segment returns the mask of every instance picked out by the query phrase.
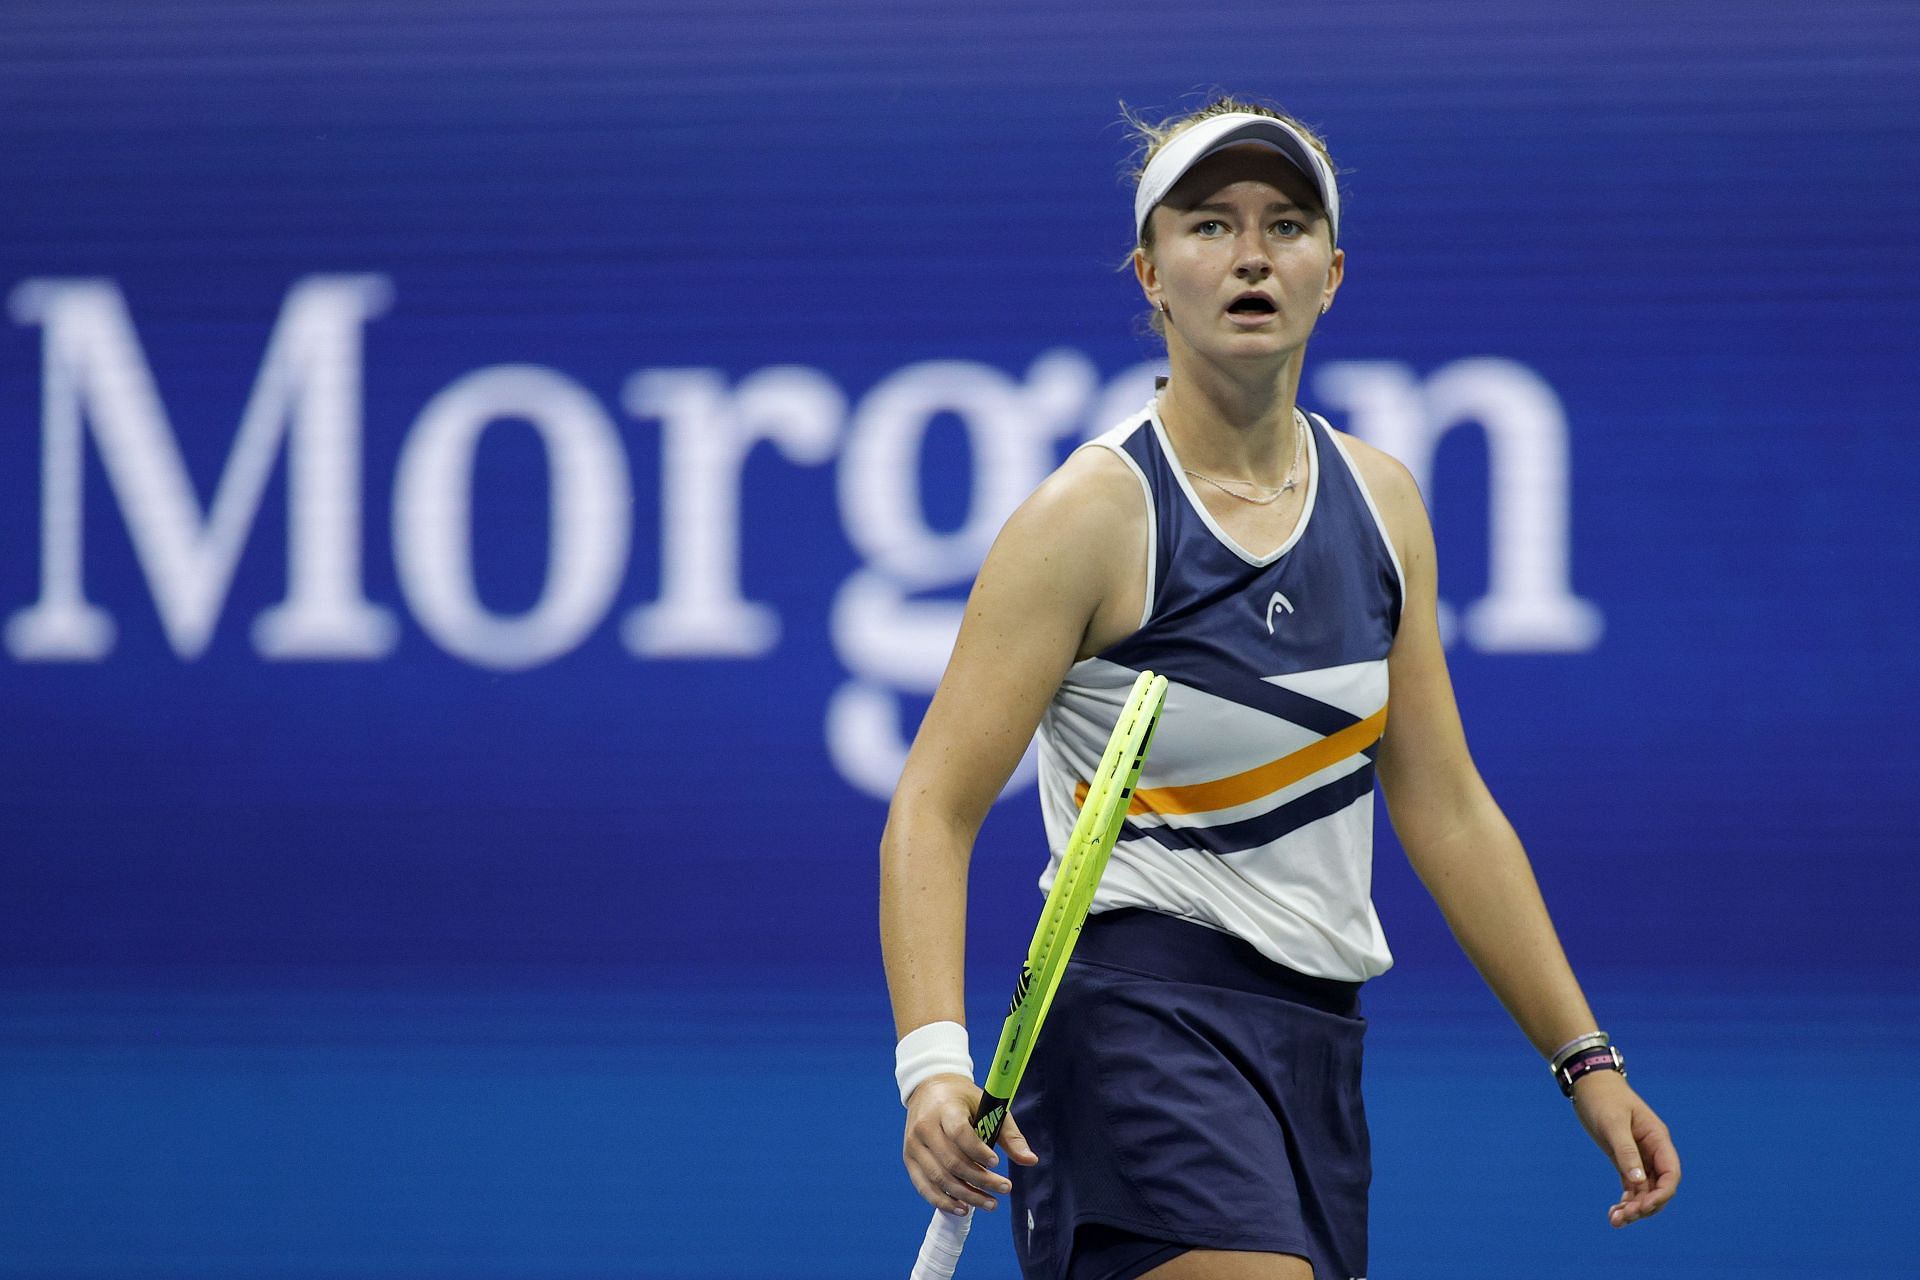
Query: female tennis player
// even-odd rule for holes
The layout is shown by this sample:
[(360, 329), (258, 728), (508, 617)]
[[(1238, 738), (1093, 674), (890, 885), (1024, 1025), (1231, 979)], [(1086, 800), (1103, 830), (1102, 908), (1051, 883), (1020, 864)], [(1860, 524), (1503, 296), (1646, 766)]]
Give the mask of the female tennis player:
[[(1306, 344), (1343, 285), (1338, 183), (1324, 144), (1301, 123), (1261, 105), (1226, 98), (1144, 134), (1135, 200), (1133, 268), (1169, 352), (1170, 373), (1150, 403), (1071, 456), (1009, 519), (976, 580), (954, 652), (895, 792), (882, 847), (881, 935), (898, 1034), (897, 1077), (907, 1112), (903, 1157), (915, 1188), (937, 1208), (962, 1215), (1011, 1195), (1013, 1237), (1025, 1276), (1053, 1280), (1365, 1278), (1369, 1143), (1360, 1097), (1359, 987), (1392, 963), (1370, 898), (1372, 797), (1376, 774), (1407, 855), (1471, 960), (1538, 1050), (1621, 1180), (1607, 1219), (1618, 1228), (1658, 1212), (1674, 1194), (1681, 1168), (1664, 1124), (1627, 1083), (1621, 1055), (1597, 1025), (1563, 954), (1521, 845), (1476, 771), (1460, 725), (1437, 626), (1434, 543), (1419, 492), (1402, 465), (1296, 406)], [(977, 1088), (964, 1028), (962, 977), (967, 868), (980, 821), (1038, 728), (1050, 881), (1079, 799), (1137, 671), (1151, 668), (1171, 680), (1154, 750), (1003, 1133), (1010, 1174), (968, 1128)]]

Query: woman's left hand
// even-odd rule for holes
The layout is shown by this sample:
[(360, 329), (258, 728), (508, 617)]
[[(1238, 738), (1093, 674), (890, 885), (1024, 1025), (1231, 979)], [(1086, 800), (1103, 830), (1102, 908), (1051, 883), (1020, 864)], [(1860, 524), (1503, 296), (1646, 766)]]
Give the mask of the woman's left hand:
[(1680, 1160), (1665, 1124), (1617, 1072), (1602, 1070), (1584, 1074), (1574, 1085), (1574, 1107), (1583, 1126), (1617, 1167), (1623, 1190), (1620, 1200), (1608, 1208), (1610, 1225), (1620, 1227), (1657, 1213), (1672, 1198), (1681, 1178)]

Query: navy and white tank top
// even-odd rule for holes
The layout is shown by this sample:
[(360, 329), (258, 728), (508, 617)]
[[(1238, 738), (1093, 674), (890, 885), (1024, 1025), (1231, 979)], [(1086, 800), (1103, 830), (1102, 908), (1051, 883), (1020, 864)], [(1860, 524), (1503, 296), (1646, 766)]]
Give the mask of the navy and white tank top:
[(1082, 797), (1137, 673), (1148, 668), (1170, 679), (1162, 720), (1119, 841), (1093, 901), (1093, 912), (1139, 906), (1203, 924), (1244, 939), (1273, 960), (1306, 974), (1357, 982), (1383, 973), (1393, 962), (1371, 900), (1374, 762), (1388, 710), (1388, 658), (1403, 605), (1402, 573), (1378, 511), (1344, 447), (1324, 421), (1315, 417), (1306, 441), (1311, 466), (1303, 513), (1287, 542), (1266, 556), (1253, 557), (1221, 530), (1187, 481), (1154, 403), (1084, 446), (1110, 449), (1129, 465), (1141, 484), (1149, 518), (1145, 605), (1139, 630), (1111, 648), (1072, 665), (1039, 724), (1040, 792), (1052, 857), (1040, 883), (1049, 888)]

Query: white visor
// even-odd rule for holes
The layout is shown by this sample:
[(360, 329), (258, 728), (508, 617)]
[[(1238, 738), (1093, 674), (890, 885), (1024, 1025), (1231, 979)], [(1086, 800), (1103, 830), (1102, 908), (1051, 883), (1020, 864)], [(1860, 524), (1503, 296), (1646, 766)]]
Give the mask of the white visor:
[(1136, 237), (1144, 228), (1150, 212), (1194, 165), (1217, 151), (1233, 145), (1256, 143), (1274, 150), (1314, 182), (1330, 228), (1332, 242), (1337, 245), (1339, 228), (1339, 191), (1332, 171), (1321, 155), (1297, 130), (1279, 119), (1248, 113), (1232, 113), (1211, 117), (1180, 132), (1156, 153), (1146, 167), (1136, 190), (1135, 205)]

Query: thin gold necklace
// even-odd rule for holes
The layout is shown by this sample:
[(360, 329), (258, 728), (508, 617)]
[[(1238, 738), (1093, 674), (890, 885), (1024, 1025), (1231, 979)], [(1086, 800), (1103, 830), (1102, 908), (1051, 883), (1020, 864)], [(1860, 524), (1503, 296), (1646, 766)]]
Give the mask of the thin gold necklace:
[[(1281, 486), (1274, 488), (1259, 485), (1249, 480), (1223, 480), (1183, 467), (1185, 474), (1208, 483), (1234, 499), (1254, 505), (1268, 505), (1297, 486), (1297, 473), (1302, 458), (1303, 438), (1308, 426), (1304, 417), (1296, 407), (1294, 417), (1296, 427), (1294, 452), (1289, 468)], [(1233, 484), (1241, 485), (1258, 490), (1265, 490), (1265, 495), (1257, 497), (1238, 492), (1228, 486)]]

